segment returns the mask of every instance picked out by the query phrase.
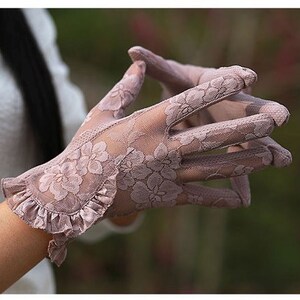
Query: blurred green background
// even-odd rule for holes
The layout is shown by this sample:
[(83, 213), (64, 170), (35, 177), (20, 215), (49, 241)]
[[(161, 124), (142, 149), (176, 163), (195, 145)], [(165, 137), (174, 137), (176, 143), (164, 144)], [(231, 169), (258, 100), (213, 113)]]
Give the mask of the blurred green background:
[[(135, 45), (141, 45), (161, 55), (181, 62), (211, 67), (217, 67), (238, 64), (252, 68), (259, 74), (259, 80), (253, 88), (253, 94), (262, 98), (275, 100), (287, 106), (291, 113), (289, 124), (275, 130), (271, 137), (293, 153), (293, 165), (283, 169), (270, 168), (250, 176), (252, 191), (252, 204), (248, 209), (222, 210), (197, 207), (183, 207), (166, 210), (156, 209), (146, 212), (144, 221), (138, 230), (128, 235), (113, 235), (91, 246), (75, 240), (70, 246), (68, 258), (61, 268), (55, 268), (58, 293), (300, 293), (300, 197), (297, 183), (299, 179), (300, 127), (300, 10), (266, 9), (105, 9), (51, 9), (50, 12), (57, 26), (59, 47), (64, 61), (69, 65), (72, 80), (83, 90), (89, 109), (119, 80), (130, 63), (126, 50)], [(144, 86), (138, 107), (144, 107), (156, 102), (160, 96), (160, 86), (148, 78)]]

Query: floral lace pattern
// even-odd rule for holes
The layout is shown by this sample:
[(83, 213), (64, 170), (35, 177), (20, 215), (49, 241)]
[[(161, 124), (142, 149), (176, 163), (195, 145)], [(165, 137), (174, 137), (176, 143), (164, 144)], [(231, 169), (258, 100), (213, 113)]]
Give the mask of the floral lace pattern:
[(171, 180), (175, 180), (177, 176), (175, 170), (179, 168), (180, 166), (180, 161), (181, 161), (180, 157), (177, 153), (177, 151), (171, 150), (169, 151), (166, 146), (162, 143), (160, 143), (155, 150), (153, 156), (149, 154), (146, 158), (147, 162), (147, 167), (154, 171), (159, 172), (162, 177)]
[(165, 112), (167, 116), (166, 120), (166, 124), (169, 126), (173, 124), (175, 119), (177, 123), (185, 117), (185, 116), (197, 111), (199, 107), (203, 108), (214, 103), (215, 100), (220, 99), (225, 96), (233, 92), (240, 87), (241, 83), (237, 78), (232, 77), (228, 76), (224, 76), (216, 79), (209, 82), (204, 83), (196, 89), (196, 88), (183, 93), (183, 95), (173, 97), (170, 102), (170, 106), (168, 106)]
[(81, 149), (81, 153), (80, 157), (78, 161), (77, 169), (80, 174), (80, 175), (84, 175), (88, 172), (95, 174), (102, 174), (102, 163), (108, 160), (109, 156), (107, 152), (105, 151), (106, 149), (106, 143), (102, 142), (100, 142), (93, 145), (91, 142), (86, 143)]
[(129, 120), (127, 125), (123, 128), (123, 131), (119, 132), (113, 132), (109, 133), (109, 136), (113, 141), (122, 143), (128, 147), (132, 144), (138, 139), (144, 135), (146, 134), (142, 132), (137, 130), (134, 130), (135, 120), (133, 119), (131, 120)]
[[(289, 112), (285, 107), (275, 102), (254, 97), (242, 92), (230, 97), (225, 101), (212, 106), (208, 104), (205, 114), (202, 110), (199, 118), (189, 119), (187, 123), (179, 125), (184, 128), (188, 128), (192, 125), (197, 126), (214, 122), (218, 123), (224, 120), (234, 120), (228, 123), (218, 132), (211, 127), (205, 133), (203, 128), (191, 134), (187, 131), (177, 135), (176, 139), (181, 144), (180, 152), (185, 154), (194, 153), (197, 146), (200, 152), (241, 143), (236, 142), (242, 139), (251, 141), (241, 147), (242, 152), (233, 156), (237, 163), (224, 160), (218, 162), (224, 166), (215, 165), (215, 160), (211, 159), (210, 166), (200, 167), (202, 160), (194, 160), (194, 166), (182, 164), (186, 171), (181, 172), (180, 177), (200, 180), (204, 180), (214, 173), (218, 174), (222, 173), (221, 177), (226, 177), (238, 174), (247, 174), (268, 165), (274, 165), (280, 168), (291, 163), (291, 154), (273, 140), (264, 136), (272, 131), (274, 124), (280, 126), (289, 120)], [(147, 74), (162, 84), (164, 97), (166, 98), (197, 85), (212, 81), (212, 79), (228, 75), (228, 68), (208, 68), (190, 65), (184, 65), (172, 60), (167, 60), (140, 46), (135, 46), (128, 51), (132, 61), (143, 60), (147, 65)], [(221, 193), (211, 190), (205, 191), (201, 189), (190, 188), (185, 190), (193, 194), (192, 199), (197, 199), (200, 194), (205, 195), (199, 205), (237, 207), (241, 201), (247, 207), (250, 203), (250, 190), (247, 176), (243, 175), (231, 178), (232, 187), (240, 197), (240, 199), (234, 194), (222, 189)], [(167, 116), (167, 125), (171, 125), (174, 117), (191, 112), (195, 107), (184, 99), (174, 99), (175, 106), (169, 106), (166, 112)], [(250, 69), (232, 66), (239, 73), (245, 72), (242, 77), (247, 87), (252, 82), (254, 73)], [(212, 98), (217, 94), (221, 95), (228, 88), (224, 82), (222, 88), (210, 89), (210, 94)], [(270, 117), (268, 122), (266, 117), (262, 123), (244, 117), (265, 114)], [(247, 123), (246, 127), (241, 125), (243, 121)], [(253, 143), (254, 139), (260, 142)], [(228, 79), (228, 85), (232, 85)], [(191, 172), (192, 168), (196, 172)]]
[(178, 169), (180, 165), (180, 158), (176, 152), (177, 151), (168, 151), (167, 147), (161, 142), (154, 151), (153, 155), (148, 155), (146, 156), (140, 151), (131, 147), (127, 149), (127, 154), (118, 156), (116, 159), (115, 163), (119, 165), (120, 172), (118, 176), (117, 183), (118, 188), (122, 190), (126, 190), (130, 187), (132, 187), (131, 199), (136, 203), (136, 209), (142, 209), (159, 206), (165, 204), (165, 206), (172, 206), (176, 204), (175, 200), (182, 190), (180, 187), (170, 180), (176, 180), (176, 169)]
[[(118, 187), (122, 190), (126, 190), (130, 187), (134, 185), (134, 184), (137, 179), (142, 180), (146, 178), (151, 172), (151, 170), (147, 168), (144, 163), (145, 159), (144, 153), (133, 148), (128, 148), (126, 155), (120, 155), (116, 158), (115, 163), (119, 165), (119, 169), (120, 171), (117, 182)], [(125, 161), (124, 159), (127, 155), (127, 159)]]
[(137, 204), (136, 207), (138, 209), (144, 209), (152, 207), (163, 207), (174, 206), (176, 203), (176, 199), (178, 195), (182, 192), (182, 188), (173, 182), (169, 180), (165, 180), (157, 173), (155, 172), (150, 175), (145, 183), (140, 181), (136, 182), (133, 188), (131, 195), (132, 200)]
[[(143, 82), (143, 77), (135, 73), (135, 65), (131, 70), (129, 69), (125, 74), (122, 80), (114, 86), (112, 90), (104, 97), (98, 105), (98, 109), (101, 111), (112, 111), (115, 118), (122, 118), (124, 115), (124, 108), (128, 106), (134, 100), (136, 95), (135, 91), (140, 89)], [(143, 69), (143, 73), (145, 70), (145, 65), (138, 62), (136, 67), (139, 67)]]
[[(173, 132), (172, 126), (200, 110), (240, 91), (255, 81), (254, 73), (239, 67), (229, 67), (226, 74), (210, 80), (162, 102), (134, 113), (127, 117), (123, 117), (126, 107), (136, 99), (143, 82), (145, 71), (145, 64), (137, 61), (128, 70), (122, 79), (92, 111), (65, 150), (55, 158), (47, 163), (32, 169), (16, 178), (2, 180), (4, 193), (12, 210), (31, 226), (45, 230), (53, 235), (48, 250), (50, 258), (59, 265), (65, 258), (68, 241), (83, 233), (95, 223), (107, 217), (130, 214), (139, 210), (154, 207), (169, 207), (179, 204), (194, 203), (206, 205), (221, 205), (235, 207), (243, 205), (240, 195), (234, 192), (219, 193), (205, 187), (191, 187), (187, 182), (200, 180), (218, 176), (229, 177), (242, 175), (260, 169), (262, 165), (270, 163), (269, 158), (272, 153), (271, 148), (261, 147), (228, 154), (227, 156), (214, 156), (202, 155), (204, 151), (246, 142), (251, 146), (251, 140), (268, 135), (273, 128), (272, 118), (266, 114), (260, 114), (258, 118), (246, 118), (202, 126), (179, 132)], [(196, 159), (191, 160), (189, 155), (197, 153)]]
[(82, 177), (78, 174), (77, 174), (75, 162), (66, 162), (59, 166), (54, 166), (49, 169), (45, 170), (44, 175), (40, 179), (40, 183), (39, 188), (41, 192), (45, 192), (49, 190), (53, 195), (55, 200), (61, 200), (66, 197), (69, 192), (74, 194), (78, 193), (80, 184), (82, 183)]
[(71, 193), (75, 195), (79, 192), (79, 187), (83, 180), (82, 176), (87, 174), (89, 172), (93, 174), (102, 174), (102, 163), (108, 160), (108, 154), (105, 150), (107, 145), (103, 142), (100, 142), (93, 145), (90, 141), (82, 146), (81, 150), (76, 151), (69, 156), (70, 161), (65, 162), (60, 166), (54, 166), (49, 169), (46, 169), (40, 179), (39, 189), (42, 193), (48, 191), (52, 193), (55, 200), (61, 200)]

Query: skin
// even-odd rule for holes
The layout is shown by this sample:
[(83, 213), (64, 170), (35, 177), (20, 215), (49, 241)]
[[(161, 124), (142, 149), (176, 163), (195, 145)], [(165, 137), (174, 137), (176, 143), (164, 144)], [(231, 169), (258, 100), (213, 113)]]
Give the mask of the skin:
[(41, 230), (32, 228), (29, 226), (13, 213), (5, 201), (0, 204), (0, 246), (0, 293), (4, 291), (27, 272), (37, 264), (44, 258), (46, 257), (48, 244), (51, 239), (51, 235)]
[[(8, 206), (6, 201), (0, 203), (0, 246), (0, 294), (8, 288), (43, 259), (47, 256), (47, 249), (49, 241), (52, 239), (51, 235), (44, 231), (30, 227), (16, 215), (12, 211)], [(118, 226), (128, 226), (135, 220), (138, 214), (134, 214), (127, 217), (120, 217), (112, 218), (111, 221)]]

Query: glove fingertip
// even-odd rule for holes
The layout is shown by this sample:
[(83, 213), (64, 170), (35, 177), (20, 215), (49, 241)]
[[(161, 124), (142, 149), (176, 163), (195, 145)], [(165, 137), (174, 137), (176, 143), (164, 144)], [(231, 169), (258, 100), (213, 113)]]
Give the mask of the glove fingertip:
[(273, 155), (273, 165), (278, 168), (286, 167), (290, 165), (292, 162), (292, 156), (291, 152), (286, 149), (282, 147), (280, 148), (271, 146), (271, 151)]
[(147, 51), (147, 50), (140, 46), (133, 46), (135, 47), (131, 47), (128, 51), (128, 53), (130, 57), (132, 60), (133, 61), (142, 60), (146, 59), (144, 57), (144, 55), (145, 57), (144, 52)]
[(261, 110), (260, 108), (260, 113), (266, 113), (270, 115), (271, 115), (274, 120), (276, 125), (279, 126), (281, 126), (289, 121), (290, 114), (287, 108), (284, 106), (278, 103), (269, 103), (266, 105), (262, 106)]

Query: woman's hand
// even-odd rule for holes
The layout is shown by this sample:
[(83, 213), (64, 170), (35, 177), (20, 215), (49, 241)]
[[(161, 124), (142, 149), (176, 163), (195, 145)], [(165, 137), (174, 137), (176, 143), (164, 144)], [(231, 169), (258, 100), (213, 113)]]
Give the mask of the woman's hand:
[(145, 63), (137, 60), (128, 70), (122, 79), (90, 112), (81, 127), (65, 150), (55, 158), (47, 163), (32, 169), (16, 178), (3, 180), (2, 185), (8, 204), (13, 211), (32, 227), (42, 229), (53, 235), (48, 248), (50, 258), (59, 265), (65, 259), (67, 242), (81, 234), (97, 222), (104, 218), (130, 214), (137, 211), (153, 207), (169, 207), (180, 204), (192, 204), (233, 208), (248, 204), (239, 193), (229, 189), (215, 189), (189, 183), (190, 181), (235, 176), (252, 172), (270, 164), (273, 158), (272, 152), (266, 147), (254, 147), (241, 152), (209, 156), (203, 154), (207, 151), (248, 142), (270, 134), (274, 126), (273, 118), (266, 113), (245, 117), (239, 120), (229, 120), (188, 129), (180, 130), (176, 125), (213, 104), (238, 93), (252, 84), (256, 79), (256, 74), (251, 70), (236, 66), (225, 68), (222, 74), (152, 106), (135, 112), (129, 116), (124, 117), (124, 111), (136, 98), (143, 83), (145, 71)]

